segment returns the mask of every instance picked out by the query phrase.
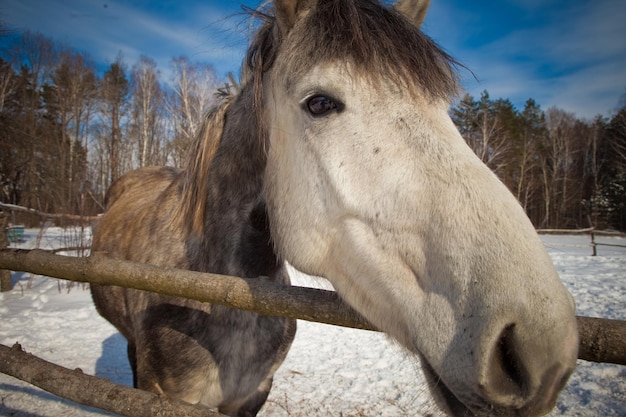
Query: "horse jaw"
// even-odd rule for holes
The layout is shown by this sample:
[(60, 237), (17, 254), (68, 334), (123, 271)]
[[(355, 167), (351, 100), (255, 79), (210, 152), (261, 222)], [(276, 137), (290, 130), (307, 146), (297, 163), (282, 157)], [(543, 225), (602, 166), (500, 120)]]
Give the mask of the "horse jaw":
[[(480, 416), (483, 409), (496, 410), (502, 415), (539, 415), (553, 407), (557, 395), (575, 365), (578, 344), (573, 301), (559, 279), (546, 252), (524, 212), (509, 191), (469, 150), (448, 116), (446, 103), (406, 92), (384, 81), (376, 87), (351, 73), (349, 65), (326, 65), (317, 67), (287, 90), (278, 79), (272, 79), (266, 92), (266, 109), (270, 122), (270, 144), (264, 189), (277, 252), (301, 272), (328, 277), (341, 296), (367, 319), (424, 359), (436, 384), (431, 385), (444, 404), (457, 404), (450, 409), (467, 409)], [(314, 92), (328, 92), (346, 105), (342, 112), (314, 119), (302, 109), (302, 102)]]

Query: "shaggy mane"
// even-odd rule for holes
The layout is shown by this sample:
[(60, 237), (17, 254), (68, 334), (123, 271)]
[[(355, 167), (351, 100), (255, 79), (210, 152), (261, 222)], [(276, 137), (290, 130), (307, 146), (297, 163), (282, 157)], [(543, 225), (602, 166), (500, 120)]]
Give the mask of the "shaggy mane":
[(221, 93), (219, 103), (209, 111), (195, 139), (194, 146), (190, 149), (185, 166), (180, 178), (181, 195), (186, 197), (181, 200), (176, 212), (172, 219), (174, 223), (185, 225), (187, 233), (197, 236), (201, 235), (203, 231), (205, 210), (207, 198), (207, 188), (210, 165), (220, 144), (226, 118), (226, 113), (233, 98), (229, 93)]

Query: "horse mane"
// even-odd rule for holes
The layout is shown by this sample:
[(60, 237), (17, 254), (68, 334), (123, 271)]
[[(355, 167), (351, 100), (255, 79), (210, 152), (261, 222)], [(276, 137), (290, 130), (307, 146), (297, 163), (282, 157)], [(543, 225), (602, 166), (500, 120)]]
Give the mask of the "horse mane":
[(218, 92), (219, 102), (207, 114), (196, 137), (194, 144), (190, 149), (185, 166), (180, 177), (180, 192), (182, 197), (171, 221), (184, 225), (188, 234), (199, 236), (203, 233), (204, 217), (208, 193), (207, 187), (211, 164), (221, 141), (227, 111), (233, 98), (229, 87)]

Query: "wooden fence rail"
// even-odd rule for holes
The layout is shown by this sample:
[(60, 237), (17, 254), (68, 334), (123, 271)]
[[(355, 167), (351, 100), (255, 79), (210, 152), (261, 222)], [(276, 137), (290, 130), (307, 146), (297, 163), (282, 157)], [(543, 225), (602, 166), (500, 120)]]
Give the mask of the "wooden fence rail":
[(45, 212), (35, 209), (16, 205), (12, 204), (0, 203), (0, 209), (13, 212), (19, 212), (31, 214), (39, 216), (44, 218), (55, 219), (63, 219), (77, 221), (91, 222), (97, 220), (99, 216), (92, 216), (78, 215), (62, 213), (49, 213)]
[(28, 272), (46, 276), (80, 282), (87, 282), (105, 285), (115, 285), (150, 291), (217, 304), (273, 316), (281, 316), (367, 330), (376, 330), (371, 324), (343, 302), (334, 291), (282, 285), (263, 279), (249, 279), (162, 267), (110, 258), (105, 254), (97, 252), (88, 257), (75, 257), (56, 255), (44, 250), (0, 249), (0, 269)]
[[(112, 259), (101, 253), (82, 258), (55, 255), (41, 250), (0, 249), (0, 269), (29, 272), (74, 281), (123, 286), (218, 304), (271, 316), (281, 316), (367, 330), (377, 330), (370, 323), (342, 301), (334, 291), (282, 285), (262, 279), (248, 279), (169, 268), (164, 268), (133, 262)], [(577, 316), (580, 339), (579, 358), (587, 361), (612, 363), (626, 365), (626, 321)]]
[(595, 241), (596, 236), (622, 237), (626, 237), (626, 233), (610, 231), (605, 231), (597, 230), (593, 227), (573, 230), (571, 229), (539, 229), (536, 231), (540, 234), (548, 234), (571, 235), (577, 235), (588, 234), (590, 237), (590, 246), (592, 250), (592, 256), (597, 256), (597, 246), (617, 247), (626, 248), (626, 245), (604, 243)]

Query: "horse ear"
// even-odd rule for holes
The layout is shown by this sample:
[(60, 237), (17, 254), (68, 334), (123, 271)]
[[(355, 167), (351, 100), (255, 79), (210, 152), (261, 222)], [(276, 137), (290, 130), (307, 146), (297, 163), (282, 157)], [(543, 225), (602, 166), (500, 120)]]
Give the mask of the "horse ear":
[(420, 28), (426, 16), (426, 14), (430, 4), (430, 0), (399, 0), (394, 4), (394, 8), (402, 14), (417, 27)]
[(299, 13), (304, 9), (312, 7), (316, 0), (275, 0), (274, 4), (276, 12), (276, 17), (280, 28), (283, 33), (284, 34), (288, 33), (297, 20)]

